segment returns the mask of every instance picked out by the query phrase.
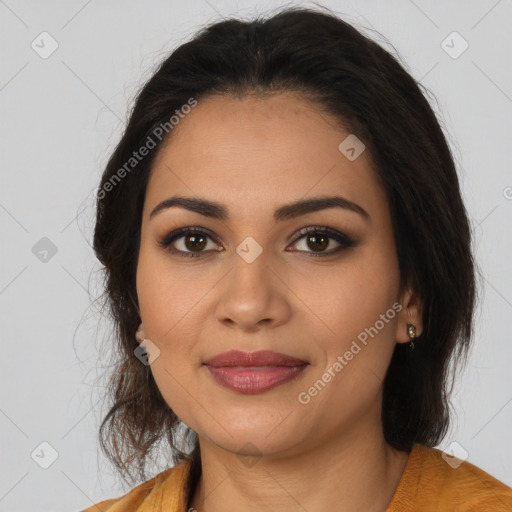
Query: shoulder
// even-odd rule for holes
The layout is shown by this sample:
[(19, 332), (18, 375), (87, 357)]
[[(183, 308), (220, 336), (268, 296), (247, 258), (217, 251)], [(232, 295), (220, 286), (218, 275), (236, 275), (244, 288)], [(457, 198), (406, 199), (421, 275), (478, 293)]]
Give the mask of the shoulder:
[(190, 462), (186, 460), (181, 462), (177, 465), (162, 472), (132, 489), (124, 495), (120, 497), (104, 500), (80, 512), (132, 512), (135, 510), (156, 512), (162, 510), (163, 503), (167, 509), (173, 510), (178, 507), (182, 507), (183, 503), (186, 481), (190, 467)]
[(448, 456), (438, 449), (415, 444), (412, 450), (407, 464), (392, 501), (387, 512), (398, 512), (409, 510), (435, 512), (433, 511), (470, 512), (477, 511), (508, 512), (512, 511), (512, 489), (503, 483), (473, 464)]

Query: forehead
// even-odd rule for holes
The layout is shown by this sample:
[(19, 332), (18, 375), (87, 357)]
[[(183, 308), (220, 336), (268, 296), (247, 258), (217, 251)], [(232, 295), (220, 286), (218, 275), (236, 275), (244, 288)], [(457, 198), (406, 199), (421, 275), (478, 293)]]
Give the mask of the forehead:
[(266, 205), (277, 207), (286, 202), (312, 196), (339, 194), (362, 205), (366, 210), (385, 206), (386, 200), (376, 177), (369, 151), (364, 150), (355, 160), (351, 160), (338, 148), (351, 134), (336, 123), (335, 119), (315, 105), (293, 94), (286, 93), (263, 98), (248, 96), (241, 98), (216, 96), (200, 101), (178, 124), (166, 145), (161, 148), (154, 163), (146, 194), (145, 214), (159, 202), (172, 195), (202, 196), (226, 204), (233, 213), (255, 213)]

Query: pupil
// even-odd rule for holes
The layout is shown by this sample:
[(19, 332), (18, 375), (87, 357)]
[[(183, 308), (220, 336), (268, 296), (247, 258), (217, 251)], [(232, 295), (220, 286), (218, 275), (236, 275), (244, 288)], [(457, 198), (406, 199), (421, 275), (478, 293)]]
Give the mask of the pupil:
[[(312, 235), (308, 237), (308, 242), (312, 242), (313, 246), (312, 248), (317, 249), (325, 249), (328, 245), (328, 238), (322, 235)], [(318, 243), (314, 241), (320, 239), (323, 241), (319, 243)]]
[(201, 235), (191, 235), (187, 237), (186, 238), (186, 243), (187, 249), (191, 250), (198, 249), (203, 249), (205, 245), (205, 237)]

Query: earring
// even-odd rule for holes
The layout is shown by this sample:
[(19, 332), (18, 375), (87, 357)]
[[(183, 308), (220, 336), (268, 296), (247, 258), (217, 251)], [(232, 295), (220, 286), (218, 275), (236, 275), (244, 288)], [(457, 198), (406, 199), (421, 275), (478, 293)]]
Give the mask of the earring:
[(410, 338), (410, 346), (411, 350), (414, 350), (414, 343), (413, 339), (417, 337), (416, 332), (416, 328), (413, 324), (409, 324), (407, 325), (409, 340)]

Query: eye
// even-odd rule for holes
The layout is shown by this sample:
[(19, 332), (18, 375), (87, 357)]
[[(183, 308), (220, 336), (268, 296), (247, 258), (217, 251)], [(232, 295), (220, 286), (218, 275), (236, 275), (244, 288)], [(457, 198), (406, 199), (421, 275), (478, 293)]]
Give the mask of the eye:
[[(355, 242), (345, 234), (327, 227), (311, 226), (301, 229), (298, 234), (302, 236), (297, 237), (294, 242), (295, 246), (298, 242), (303, 240), (303, 246), (307, 249), (298, 249), (302, 252), (306, 252), (314, 256), (329, 256), (337, 253), (346, 248), (354, 246)], [(332, 246), (332, 239), (339, 245), (326, 252), (327, 248)], [(312, 251), (308, 251), (307, 248), (312, 248)]]
[(159, 245), (168, 249), (171, 253), (186, 257), (199, 257), (204, 255), (207, 249), (216, 251), (220, 250), (216, 243), (208, 245), (208, 240), (214, 241), (213, 235), (206, 230), (199, 228), (189, 227), (174, 231), (168, 234), (163, 240), (159, 241)]
[[(199, 257), (203, 256), (208, 252), (217, 251), (221, 251), (222, 247), (215, 241), (215, 236), (206, 229), (194, 227), (187, 227), (173, 231), (164, 237), (158, 244), (176, 255), (186, 257)], [(354, 246), (355, 242), (348, 236), (336, 230), (327, 227), (313, 226), (303, 228), (298, 232), (299, 236), (295, 238), (293, 245), (296, 245), (303, 240), (305, 249), (299, 249), (299, 252), (304, 252), (315, 256), (329, 256), (337, 253), (346, 248)], [(333, 245), (332, 240), (338, 245), (327, 251), (325, 250)], [(310, 252), (308, 248), (312, 249)]]

